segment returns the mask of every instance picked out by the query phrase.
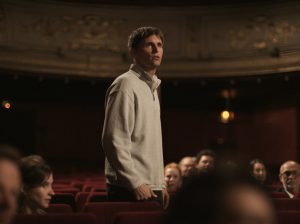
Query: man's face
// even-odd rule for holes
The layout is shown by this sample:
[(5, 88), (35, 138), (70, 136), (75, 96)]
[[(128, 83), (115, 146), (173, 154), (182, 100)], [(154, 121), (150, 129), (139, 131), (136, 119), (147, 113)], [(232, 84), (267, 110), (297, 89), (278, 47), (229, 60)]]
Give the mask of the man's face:
[(21, 179), (19, 171), (16, 166), (16, 165), (8, 161), (4, 160), (0, 160), (0, 223), (3, 224), (9, 223), (16, 212), (17, 208), (18, 195), (19, 195), (21, 184)]
[(152, 35), (142, 40), (136, 48), (131, 49), (131, 53), (136, 63), (146, 70), (146, 71), (155, 69), (160, 66), (162, 60), (163, 52), (163, 45), (162, 41), (159, 36), (155, 35)]
[(214, 157), (207, 155), (203, 155), (200, 159), (197, 165), (196, 166), (198, 170), (202, 172), (206, 172), (212, 170), (214, 167)]
[(253, 188), (249, 186), (240, 186), (233, 189), (225, 196), (224, 203), (224, 209), (219, 217), (220, 221), (216, 223), (229, 224), (275, 224), (274, 212), (273, 208), (268, 200), (265, 195)]
[(284, 188), (285, 188), (292, 193), (295, 191), (298, 191), (300, 184), (299, 166), (297, 163), (293, 162), (287, 162), (281, 166), (280, 171), (279, 178)]
[(165, 170), (165, 183), (166, 181), (168, 191), (175, 191), (180, 187), (181, 181), (181, 177), (178, 169), (170, 167)]
[(194, 168), (194, 161), (192, 157), (185, 157), (185, 159), (184, 157), (180, 163), (180, 168), (182, 173), (182, 177), (183, 176), (189, 175), (188, 174), (190, 171), (191, 170)]

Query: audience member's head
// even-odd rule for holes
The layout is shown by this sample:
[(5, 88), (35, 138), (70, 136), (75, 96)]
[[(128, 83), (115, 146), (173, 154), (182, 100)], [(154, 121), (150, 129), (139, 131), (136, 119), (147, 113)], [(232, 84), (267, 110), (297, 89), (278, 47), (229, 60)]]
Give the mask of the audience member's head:
[(284, 189), (284, 191), (293, 197), (295, 196), (296, 197), (299, 190), (300, 184), (300, 166), (297, 162), (293, 161), (287, 161), (283, 163), (280, 168), (279, 175), (280, 182), (281, 182)]
[(37, 155), (31, 155), (21, 159), (20, 165), (22, 176), (23, 183), (22, 196), (20, 202), (20, 208), (19, 206), (20, 213), (27, 214), (39, 214), (44, 213), (43, 210), (49, 207), (49, 204), (54, 193), (53, 188), (52, 190), (53, 176), (52, 171), (48, 164), (43, 160), (43, 158)]
[(190, 156), (185, 156), (187, 157), (184, 157), (180, 160), (179, 165), (181, 172), (183, 177), (188, 175), (191, 170), (195, 167), (195, 160), (196, 160), (195, 158)]
[(194, 224), (195, 222), (201, 224), (242, 224), (246, 223), (257, 224), (275, 224), (274, 210), (270, 200), (258, 184), (250, 180), (237, 177), (238, 175), (232, 175), (227, 177), (223, 174), (218, 174), (216, 172), (209, 174), (204, 173), (203, 175), (196, 176), (196, 178), (180, 190), (170, 206), (169, 213), (165, 224)]
[(20, 156), (19, 152), (14, 148), (10, 146), (6, 145), (0, 145), (0, 224), (6, 224), (10, 223), (17, 210), (18, 204), (18, 197), (20, 192), (21, 186), (21, 177), (18, 165), (19, 156)]
[(164, 171), (165, 180), (167, 187), (167, 191), (170, 192), (175, 192), (180, 188), (181, 184), (181, 180), (182, 176), (181, 175), (181, 171), (178, 165), (179, 164), (174, 163), (170, 163), (166, 165)]
[(206, 149), (207, 150), (203, 150), (198, 153), (196, 159), (196, 168), (197, 168), (199, 172), (208, 172), (213, 170), (215, 166), (216, 155), (212, 150)]
[(252, 159), (249, 164), (250, 172), (251, 176), (252, 176), (260, 183), (265, 183), (267, 177), (267, 173), (265, 165), (261, 160), (257, 159)]

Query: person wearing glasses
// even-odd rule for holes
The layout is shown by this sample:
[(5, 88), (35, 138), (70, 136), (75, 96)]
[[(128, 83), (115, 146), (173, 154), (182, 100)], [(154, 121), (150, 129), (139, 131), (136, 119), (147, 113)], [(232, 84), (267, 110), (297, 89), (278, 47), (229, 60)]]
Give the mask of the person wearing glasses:
[(286, 193), (289, 198), (297, 198), (299, 190), (300, 184), (300, 166), (297, 162), (293, 161), (287, 161), (283, 163), (280, 168), (279, 179), (282, 184), (282, 187), (278, 190), (285, 193)]

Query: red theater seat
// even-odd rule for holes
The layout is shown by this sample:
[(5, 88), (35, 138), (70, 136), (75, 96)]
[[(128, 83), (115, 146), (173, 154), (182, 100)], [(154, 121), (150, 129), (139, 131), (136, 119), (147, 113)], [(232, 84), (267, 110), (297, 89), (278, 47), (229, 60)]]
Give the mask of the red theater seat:
[(106, 202), (107, 200), (107, 193), (105, 192), (91, 192), (88, 197), (87, 200), (87, 202)]
[(279, 211), (277, 212), (278, 224), (300, 224), (300, 212), (298, 211)]
[(57, 193), (52, 197), (51, 204), (67, 204), (71, 206), (74, 212), (75, 210), (76, 212), (75, 198), (73, 194), (65, 193)]
[(67, 187), (69, 188), (53, 188), (55, 193), (66, 193), (73, 194), (75, 197), (76, 195), (80, 190), (77, 188), (71, 187)]
[(119, 212), (136, 211), (160, 211), (162, 210), (160, 206), (157, 202), (97, 202), (93, 203), (87, 203), (84, 207), (82, 212), (95, 214), (98, 222), (98, 224), (112, 224), (113, 222), (114, 215)]
[(295, 199), (279, 198), (275, 198), (277, 199), (273, 199), (275, 208), (277, 210), (300, 210), (300, 199)]
[(88, 183), (84, 184), (84, 185), (82, 189), (83, 192), (91, 192), (92, 190), (96, 191), (100, 191), (105, 192), (107, 188), (105, 183)]
[(44, 215), (17, 215), (14, 220), (12, 224), (97, 224), (96, 219), (94, 215), (92, 214), (48, 214)]
[(287, 198), (289, 197), (285, 194), (287, 193), (279, 192), (272, 192), (271, 194), (271, 198)]
[(50, 204), (48, 209), (47, 207), (46, 212), (49, 213), (73, 213), (73, 210), (71, 206), (67, 204)]
[(138, 212), (121, 212), (116, 214), (114, 220), (113, 224), (163, 224), (164, 222), (164, 218), (165, 212), (161, 211), (142, 211)]
[(90, 192), (78, 192), (75, 198), (76, 207), (78, 212), (81, 212), (84, 206), (85, 205), (90, 194)]

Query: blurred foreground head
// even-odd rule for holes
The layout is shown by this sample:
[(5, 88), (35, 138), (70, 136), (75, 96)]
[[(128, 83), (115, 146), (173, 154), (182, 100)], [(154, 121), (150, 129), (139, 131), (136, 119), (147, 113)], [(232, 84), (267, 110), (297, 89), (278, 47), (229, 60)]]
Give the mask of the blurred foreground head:
[(18, 197), (20, 192), (21, 186), (21, 177), (18, 165), (18, 161), (20, 157), (20, 155), (17, 149), (11, 146), (7, 145), (0, 145), (0, 224), (6, 224), (10, 223), (17, 210), (18, 204)]
[(236, 175), (228, 175), (217, 173), (211, 174), (201, 175), (192, 180), (184, 187), (183, 187), (174, 200), (170, 207), (169, 213), (167, 217), (167, 224), (194, 224), (195, 222), (199, 224), (242, 224), (246, 223), (257, 224), (274, 224), (275, 222), (273, 207), (269, 199), (261, 188), (244, 177), (239, 177)]

